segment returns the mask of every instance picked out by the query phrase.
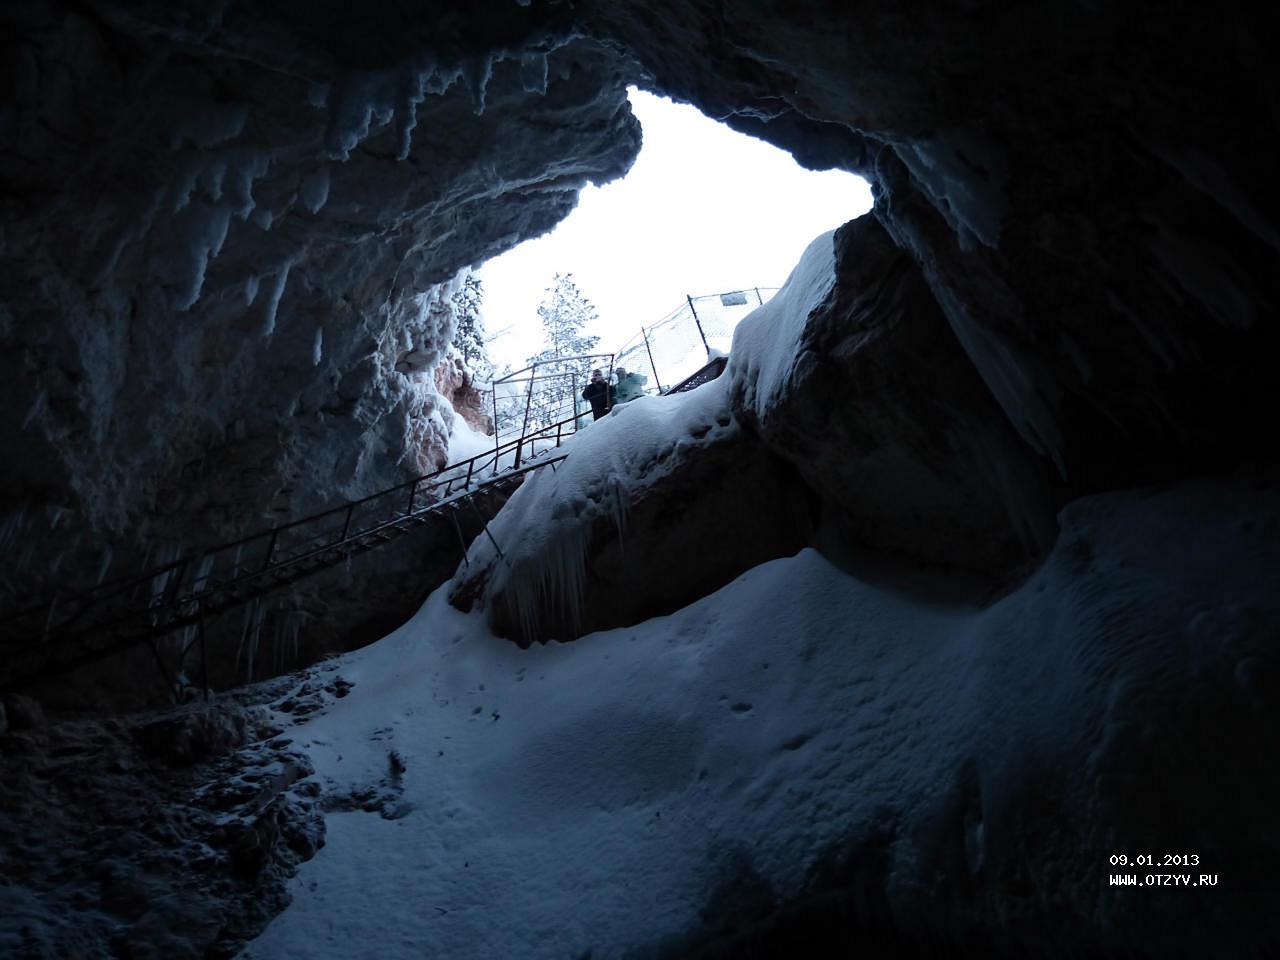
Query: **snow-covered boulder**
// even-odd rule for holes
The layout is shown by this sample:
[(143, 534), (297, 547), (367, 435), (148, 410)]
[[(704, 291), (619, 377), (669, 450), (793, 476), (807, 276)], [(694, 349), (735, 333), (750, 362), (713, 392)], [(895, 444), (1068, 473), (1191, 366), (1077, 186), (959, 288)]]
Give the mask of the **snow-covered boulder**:
[(875, 216), (866, 215), (814, 240), (778, 296), (743, 320), (735, 335), (729, 369), (735, 411), (772, 451), (790, 460), (822, 502), (827, 542), (894, 555), (908, 563), (999, 577), (1039, 555), (1052, 539), (1054, 525), (1053, 476), (1018, 436), (955, 336), (914, 261), (892, 241)]
[(809, 541), (809, 508), (799, 476), (741, 428), (729, 409), (727, 383), (723, 378), (685, 394), (642, 398), (621, 406), (565, 445), (566, 461), (531, 475), (490, 525), (491, 539), (481, 536), (472, 545), (466, 566), (459, 569), (451, 590), (452, 601), (463, 610), (481, 604), (494, 631), (521, 642), (572, 639), (590, 631), (632, 624), (671, 612), (711, 592), (759, 562), (793, 554)]

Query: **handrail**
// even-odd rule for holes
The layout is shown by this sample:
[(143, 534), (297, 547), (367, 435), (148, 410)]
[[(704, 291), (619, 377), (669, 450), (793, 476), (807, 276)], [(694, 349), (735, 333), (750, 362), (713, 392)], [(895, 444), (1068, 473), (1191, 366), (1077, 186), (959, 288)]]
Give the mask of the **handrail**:
[(674, 393), (685, 392), (705, 382), (716, 379), (723, 373), (727, 363), (727, 357), (722, 355), (712, 359), (706, 364), (677, 384), (667, 389), (662, 395), (666, 396)]
[[(264, 541), (274, 542), (283, 534), (345, 514), (349, 515), (362, 506), (409, 492), (415, 500), (421, 484), (428, 483), (427, 492), (444, 485), (448, 489), (461, 478), (445, 474), (466, 471), (465, 483), (509, 452), (522, 451), (524, 446), (551, 437), (543, 436), (581, 418), (573, 416), (537, 429), (524, 436), (501, 443), (498, 447), (443, 466), (434, 471), (366, 496), (238, 539), (199, 549), (134, 575), (118, 578), (73, 592), (56, 592), (41, 603), (7, 614), (0, 619), (0, 626), (7, 627), (25, 619), (48, 615), (59, 604), (82, 605), (65, 623), (70, 623), (90, 609), (163, 577), (166, 583), (175, 572), (199, 564), (204, 557), (220, 555)], [(270, 565), (271, 550), (266, 565)]]
[[(568, 454), (562, 454), (502, 473), (419, 508), (411, 509), (333, 541), (225, 579), (213, 579), (198, 571), (187, 590), (180, 589), (186, 581), (186, 562), (178, 562), (179, 573), (160, 590), (127, 607), (108, 607), (86, 622), (77, 624), (73, 620), (61, 624), (57, 631), (8, 643), (4, 659), (0, 661), (0, 689), (16, 687), (110, 656), (173, 631), (189, 627), (197, 628), (203, 656), (205, 618), (255, 599), (395, 539), (388, 532), (406, 533), (411, 527), (410, 521), (419, 523), (493, 487), (505, 486), (528, 473), (565, 460)], [(157, 659), (167, 682), (174, 686), (171, 672)], [(193, 640), (184, 646), (178, 666), (191, 648)], [(208, 680), (206, 672), (204, 683), (207, 695)]]
[(561, 357), (550, 357), (533, 363), (519, 370), (513, 371), (490, 381), (490, 387), (498, 383), (503, 383), (511, 380), (521, 373), (555, 363), (564, 363), (579, 360), (605, 358), (612, 358), (614, 353), (598, 353)]
[[(536, 470), (567, 458), (567, 453), (519, 468), (514, 468), (487, 479), (419, 509), (405, 513), (370, 527), (364, 527), (344, 538), (280, 560), (267, 569), (278, 570), (285, 567), (297, 565), (323, 554), (342, 549), (343, 545), (357, 539), (362, 539), (393, 527), (403, 520), (428, 515), (473, 495), (490, 486), (509, 481), (512, 477)], [(190, 602), (205, 594), (224, 591), (238, 583), (260, 578), (266, 570), (252, 570), (232, 579), (216, 581), (214, 586), (204, 590), (190, 592), (174, 598), (176, 602)]]

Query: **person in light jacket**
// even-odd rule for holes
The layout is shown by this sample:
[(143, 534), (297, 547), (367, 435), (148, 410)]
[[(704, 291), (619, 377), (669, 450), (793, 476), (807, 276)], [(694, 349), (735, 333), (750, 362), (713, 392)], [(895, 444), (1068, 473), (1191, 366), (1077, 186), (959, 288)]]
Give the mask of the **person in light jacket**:
[(616, 372), (615, 405), (620, 405), (645, 395), (643, 387), (647, 380), (646, 376), (633, 372), (629, 372), (623, 368), (617, 367)]

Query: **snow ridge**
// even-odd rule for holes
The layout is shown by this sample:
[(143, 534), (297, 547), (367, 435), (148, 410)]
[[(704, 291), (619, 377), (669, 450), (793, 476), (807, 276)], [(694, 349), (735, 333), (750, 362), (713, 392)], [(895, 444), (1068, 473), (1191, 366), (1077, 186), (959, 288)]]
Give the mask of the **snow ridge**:
[(570, 438), (562, 449), (569, 456), (554, 470), (538, 470), (524, 482), (489, 527), (502, 555), (486, 537), (476, 539), (467, 556), (473, 569), (491, 569), (487, 593), (529, 637), (532, 625), (549, 614), (571, 631), (580, 624), (588, 553), (593, 525), (599, 520), (614, 524), (622, 542), (630, 503), (642, 496), (646, 487), (675, 470), (691, 447), (716, 442), (740, 428), (730, 413), (728, 381), (724, 377), (689, 393), (662, 397), (644, 397), (615, 408), (611, 414)]

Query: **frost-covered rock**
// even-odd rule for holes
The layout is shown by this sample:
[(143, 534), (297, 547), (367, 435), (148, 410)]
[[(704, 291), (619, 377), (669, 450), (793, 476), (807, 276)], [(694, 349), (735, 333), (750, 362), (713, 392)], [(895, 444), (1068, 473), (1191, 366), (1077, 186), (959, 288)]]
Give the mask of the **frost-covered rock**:
[(642, 398), (622, 406), (573, 437), (561, 450), (568, 456), (554, 471), (547, 467), (530, 476), (489, 526), (491, 536), (475, 540), (451, 588), (451, 602), (465, 610), (481, 605), (494, 631), (526, 645), (533, 641), (568, 640), (594, 630), (637, 623), (673, 611), (720, 586), (760, 562), (795, 553), (809, 541), (809, 516), (803, 488), (795, 474), (742, 429), (729, 409), (727, 381), (718, 380), (686, 394)]
[[(7, 186), (0, 250), (0, 401), (7, 412), (0, 434), (8, 465), (0, 482), (0, 530), (12, 540), (0, 578), (0, 599), (75, 589), (350, 498), (368, 494), (443, 462), (449, 429), (430, 375), (452, 336), (451, 281), (458, 271), (553, 227), (574, 205), (581, 185), (622, 175), (638, 150), (639, 135), (613, 55), (573, 37), (553, 12), (506, 4), (501, 11), (432, 8), (435, 27), (408, 28), (392, 5), (375, 4), (353, 23), (345, 3), (225, 10), (111, 0), (88, 9), (70, 3), (28, 4), (6, 11), (1, 44), (16, 81), (0, 125), (0, 176)], [(541, 80), (531, 86), (529, 58), (537, 53)]]
[(933, 2), (785, 6), (754, 0), (726, 5), (700, 0), (660, 0), (645, 4), (582, 0), (575, 9), (593, 32), (613, 38), (642, 63), (657, 88), (745, 132), (780, 145), (813, 168), (840, 167), (867, 175), (877, 197), (873, 215), (918, 266), (956, 337), (1012, 427), (1073, 495), (1217, 471), (1233, 464), (1280, 459), (1271, 411), (1280, 406), (1280, 377), (1266, 357), (1280, 356), (1280, 326), (1266, 320), (1280, 312), (1280, 203), (1263, 144), (1280, 140), (1280, 123), (1270, 103), (1277, 72), (1260, 37), (1272, 35), (1264, 7), (1233, 1), (1212, 17), (1193, 0), (1176, 0), (1154, 15), (1140, 4), (1119, 1), (1072, 16), (1057, 0)]
[[(463, 419), (472, 430), (482, 434), (492, 435), (494, 431), (492, 412), (485, 409), (487, 397), (477, 386), (463, 362), (461, 357), (452, 352), (441, 359), (434, 372), (434, 379), (437, 392), (448, 400), (455, 414)], [(451, 451), (450, 460), (461, 459)]]
[(1054, 537), (1055, 479), (1015, 432), (959, 343), (911, 257), (894, 244), (878, 221), (869, 214), (815, 240), (776, 297), (743, 320), (736, 331), (729, 368), (735, 412), (751, 425), (768, 449), (790, 460), (822, 502), (826, 543), (890, 554), (911, 563), (999, 577), (1039, 555)]
[(289, 901), (287, 882), (298, 864), (324, 845), (324, 830), (311, 763), (281, 732), (291, 718), (269, 713), (262, 704), (300, 689), (296, 681), (278, 690), (261, 689), (245, 693), (243, 699), (108, 720), (55, 720), (37, 729), (11, 733), (3, 742), (4, 776), (0, 780), (0, 859), (5, 863), (5, 883), (0, 886), (0, 953), (7, 957), (139, 957), (192, 958), (231, 956)]

